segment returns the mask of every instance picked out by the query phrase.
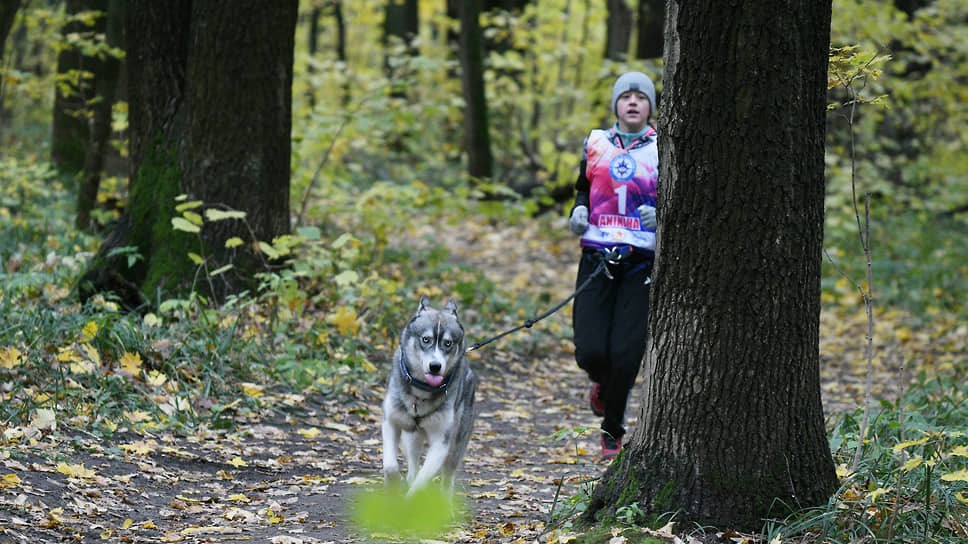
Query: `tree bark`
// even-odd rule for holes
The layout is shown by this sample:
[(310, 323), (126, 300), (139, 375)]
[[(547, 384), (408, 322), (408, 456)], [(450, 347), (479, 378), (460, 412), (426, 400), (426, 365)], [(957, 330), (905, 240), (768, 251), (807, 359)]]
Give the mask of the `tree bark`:
[[(16, 15), (21, 5), (21, 0), (10, 0), (0, 4), (0, 63), (6, 64), (6, 59), (3, 54), (6, 49), (6, 41), (16, 19)], [(1, 139), (7, 120), (7, 110), (5, 105), (5, 101), (7, 85), (4, 79), (0, 77), (0, 137)]]
[(490, 147), (487, 106), (484, 84), (484, 75), (482, 35), (479, 19), (481, 4), (480, 0), (468, 0), (458, 2), (460, 26), (460, 56), (462, 71), (461, 78), (465, 105), (465, 145), (468, 157), (468, 171), (470, 176), (480, 179), (489, 179), (492, 175), (493, 162)]
[[(51, 151), (52, 161), (60, 172), (73, 175), (83, 170), (90, 134), (89, 124), (87, 116), (87, 100), (94, 97), (94, 84), (88, 77), (70, 77), (70, 73), (82, 70), (90, 71), (96, 62), (94, 58), (88, 57), (77, 47), (67, 46), (58, 55), (57, 65), (58, 81), (55, 85), (55, 97), (52, 120)], [(66, 0), (66, 11), (68, 15), (74, 15), (83, 11), (107, 11), (107, 0)], [(61, 33), (65, 38), (72, 33), (91, 33), (100, 34), (105, 31), (106, 17), (102, 16), (97, 18), (93, 27), (88, 27), (81, 22), (73, 21), (66, 24)]]
[[(80, 285), (82, 300), (99, 291), (123, 292), (125, 306), (135, 307), (159, 293), (180, 295), (195, 287), (210, 300), (220, 300), (251, 285), (252, 273), (260, 268), (263, 257), (247, 249), (236, 254), (225, 248), (225, 241), (235, 235), (250, 243), (270, 240), (289, 231), (289, 183), (292, 67), (297, 0), (263, 0), (246, 2), (246, 10), (215, 0), (172, 0), (166, 3), (144, 0), (129, 4), (126, 22), (129, 38), (128, 60), (130, 145), (133, 168), (130, 185), (130, 206), (118, 229), (110, 234)], [(176, 197), (181, 193), (210, 207), (224, 207), (247, 212), (245, 223), (235, 220), (205, 223), (198, 237), (171, 229)], [(232, 262), (235, 270), (212, 277), (201, 274), (202, 285), (195, 285), (197, 266), (187, 257), (190, 251), (207, 257), (210, 270)], [(145, 259), (129, 269), (125, 259), (109, 255), (118, 246), (135, 247)]]
[(627, 60), (633, 22), (632, 11), (625, 0), (607, 0), (608, 15), (607, 19), (605, 59), (621, 62)]
[[(91, 213), (96, 206), (98, 193), (103, 172), (111, 131), (112, 111), (121, 72), (121, 60), (110, 56), (94, 60), (92, 67), (96, 100), (91, 106), (92, 114), (90, 122), (89, 140), (85, 154), (83, 178), (79, 186), (77, 199), (76, 226), (81, 229), (91, 229)], [(123, 21), (125, 5), (124, 0), (109, 0), (105, 16), (105, 34), (108, 45), (123, 49)]]
[(9, 0), (0, 4), (0, 52), (4, 51), (6, 40), (12, 27), (21, 4), (21, 0)]
[(393, 49), (395, 40), (399, 40), (405, 45), (404, 49), (405, 55), (412, 57), (418, 54), (419, 50), (415, 45), (414, 40), (419, 32), (419, 13), (417, 0), (388, 0), (385, 7), (385, 13), (383, 27), (384, 67), (386, 75), (392, 86), (391, 96), (403, 99), (406, 95), (406, 83), (400, 80), (407, 78), (407, 74), (399, 70), (398, 65), (393, 60), (394, 53)]
[(646, 386), (642, 412), (630, 442), (597, 485), (588, 514), (601, 517), (633, 502), (653, 514), (677, 511), (677, 522), (758, 531), (766, 517), (781, 517), (793, 509), (823, 504), (838, 485), (825, 432), (819, 381), (819, 320), (824, 201), (824, 131), (826, 76), (831, 10), (831, 1), (811, 3), (748, 2), (739, 7), (710, 0), (687, 2), (668, 2), (663, 82), (665, 99), (659, 122), (661, 171), (658, 250), (650, 307), (650, 344), (645, 363)]
[(663, 31), (665, 15), (665, 0), (640, 0), (638, 8), (636, 57), (640, 59), (650, 59), (662, 57), (664, 41)]

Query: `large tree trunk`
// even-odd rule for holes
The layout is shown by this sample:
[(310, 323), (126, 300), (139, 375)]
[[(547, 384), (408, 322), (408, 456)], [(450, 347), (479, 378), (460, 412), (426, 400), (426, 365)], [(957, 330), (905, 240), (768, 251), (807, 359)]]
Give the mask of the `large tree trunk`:
[(659, 123), (661, 170), (659, 243), (651, 302), (650, 345), (645, 364), (646, 388), (642, 412), (632, 438), (597, 486), (588, 513), (614, 512), (621, 505), (634, 503), (654, 514), (677, 511), (677, 522), (758, 531), (766, 517), (782, 516), (792, 509), (823, 504), (836, 488), (837, 480), (825, 433), (819, 379), (819, 334), (821, 255), (823, 233), (825, 92), (831, 1), (811, 3), (746, 2), (739, 8), (713, 0), (686, 2), (670, 1), (667, 16), (663, 104)]
[(488, 123), (487, 103), (485, 94), (482, 35), (479, 19), (481, 4), (480, 0), (467, 0), (458, 2), (460, 26), (460, 56), (462, 71), (461, 79), (465, 104), (465, 145), (468, 157), (468, 171), (471, 176), (480, 179), (489, 179), (492, 175), (492, 159)]
[[(173, 0), (163, 3), (146, 0), (130, 3), (127, 13), (130, 144), (133, 167), (128, 213), (102, 247), (80, 286), (82, 299), (103, 290), (121, 293), (127, 306), (138, 306), (140, 292), (153, 299), (158, 292), (180, 294), (195, 286), (214, 301), (251, 285), (251, 275), (261, 263), (261, 256), (245, 250), (233, 255), (224, 242), (235, 235), (249, 242), (270, 240), (289, 231), (289, 184), (292, 64), (297, 0), (263, 0), (247, 2), (244, 10), (217, 0)], [(246, 225), (237, 220), (204, 223), (199, 236), (172, 230), (171, 218), (175, 215), (175, 197), (182, 194), (213, 208), (229, 208), (247, 212)], [(207, 278), (202, 270), (201, 285), (194, 285), (197, 269), (187, 252), (206, 256), (209, 270), (231, 263), (236, 267), (229, 272)], [(135, 247), (145, 259), (129, 269), (124, 258), (110, 257), (110, 250), (119, 246)]]

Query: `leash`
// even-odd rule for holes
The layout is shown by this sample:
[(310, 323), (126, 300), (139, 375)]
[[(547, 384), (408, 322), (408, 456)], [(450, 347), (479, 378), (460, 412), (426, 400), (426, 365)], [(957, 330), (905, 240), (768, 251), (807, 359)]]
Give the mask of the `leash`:
[(532, 319), (528, 319), (521, 324), (484, 341), (478, 342), (469, 347), (465, 353), (469, 353), (524, 328), (530, 328), (535, 324), (553, 314), (559, 310), (574, 298), (588, 286), (595, 277), (604, 272), (609, 279), (613, 279), (613, 277), (607, 268), (609, 264), (613, 265), (618, 264), (622, 256), (615, 247), (608, 250), (604, 251), (605, 255), (594, 272), (567, 298), (546, 312)]

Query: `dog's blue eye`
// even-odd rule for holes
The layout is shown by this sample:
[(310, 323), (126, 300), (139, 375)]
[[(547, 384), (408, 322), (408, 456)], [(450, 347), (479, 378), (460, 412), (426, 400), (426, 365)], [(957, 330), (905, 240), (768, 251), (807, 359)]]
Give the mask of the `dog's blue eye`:
[(444, 342), (444, 346), (449, 349), (452, 345), (454, 343), (450, 340), (445, 340)]
[(432, 339), (428, 336), (423, 336), (421, 339), (421, 340), (424, 344), (428, 344), (430, 343)]

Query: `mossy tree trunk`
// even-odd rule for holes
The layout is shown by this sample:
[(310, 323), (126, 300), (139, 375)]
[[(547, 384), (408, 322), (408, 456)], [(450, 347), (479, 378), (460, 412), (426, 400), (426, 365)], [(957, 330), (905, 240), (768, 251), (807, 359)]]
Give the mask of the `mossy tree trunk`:
[[(268, 241), (289, 231), (289, 190), (292, 66), (297, 0), (262, 0), (247, 2), (245, 8), (214, 0), (140, 0), (129, 4), (126, 14), (130, 148), (132, 164), (129, 208), (80, 282), (81, 300), (106, 290), (118, 294), (128, 308), (158, 301), (159, 296), (180, 296), (192, 289), (214, 301), (252, 286), (252, 274), (264, 266), (264, 257), (252, 251), (255, 241)], [(172, 229), (176, 195), (203, 202), (205, 207), (245, 211), (247, 219), (206, 222), (197, 235)], [(235, 269), (210, 277), (188, 258), (189, 251), (205, 257), (208, 271), (233, 263)], [(130, 267), (126, 255), (111, 256), (112, 250), (123, 247), (133, 248), (144, 258)], [(249, 243), (233, 250), (224, 248), (227, 239), (237, 236)]]
[(741, 530), (760, 530), (765, 517), (782, 516), (792, 509), (823, 504), (838, 486), (825, 432), (819, 377), (820, 288), (824, 206), (824, 130), (826, 77), (831, 1), (809, 3), (745, 2), (740, 8), (713, 0), (691, 2), (669, 1), (667, 13), (663, 103), (659, 122), (661, 166), (659, 244), (650, 309), (650, 344), (645, 363), (646, 388), (642, 411), (631, 439), (595, 489), (588, 516), (602, 516), (632, 502), (655, 515), (676, 511), (679, 525), (699, 524)]

